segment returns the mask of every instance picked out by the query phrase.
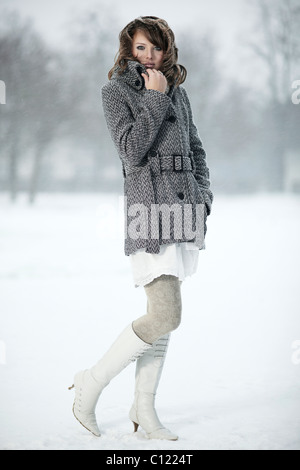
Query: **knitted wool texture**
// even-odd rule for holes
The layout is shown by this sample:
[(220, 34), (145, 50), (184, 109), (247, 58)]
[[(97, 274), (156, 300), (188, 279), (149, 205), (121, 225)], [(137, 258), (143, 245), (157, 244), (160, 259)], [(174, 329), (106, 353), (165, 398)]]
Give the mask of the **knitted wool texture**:
[[(147, 253), (159, 253), (161, 244), (189, 241), (194, 241), (200, 249), (204, 248), (204, 239), (206, 232), (206, 217), (210, 214), (213, 195), (210, 189), (209, 172), (206, 162), (206, 154), (194, 123), (190, 104), (186, 90), (182, 85), (176, 87), (172, 85), (167, 93), (146, 89), (141, 74), (147, 69), (137, 61), (129, 61), (126, 70), (120, 75), (116, 69), (110, 81), (101, 88), (103, 109), (109, 131), (122, 163), (124, 179), (124, 197), (125, 234), (124, 251), (127, 256), (133, 253), (140, 248), (145, 248)], [(176, 165), (161, 172), (161, 157), (180, 155), (191, 158), (192, 171), (177, 171)], [(170, 209), (169, 231), (164, 233), (161, 208), (165, 203)], [(202, 207), (202, 212), (197, 212), (197, 205)], [(200, 225), (198, 217), (202, 217)]]
[(147, 314), (140, 317), (133, 322), (132, 326), (136, 334), (144, 341), (151, 344), (163, 336), (175, 330), (180, 325), (182, 312), (181, 287), (181, 282), (176, 276), (163, 274), (155, 279), (144, 287), (147, 297)]

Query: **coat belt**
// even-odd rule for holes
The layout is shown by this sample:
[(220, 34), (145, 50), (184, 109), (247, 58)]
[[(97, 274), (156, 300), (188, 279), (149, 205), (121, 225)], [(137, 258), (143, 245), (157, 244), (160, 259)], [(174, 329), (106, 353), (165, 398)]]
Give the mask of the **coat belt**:
[(186, 156), (178, 155), (173, 155), (169, 156), (165, 156), (160, 158), (160, 165), (161, 171), (167, 170), (180, 171), (192, 171), (193, 169), (191, 158)]
[[(193, 171), (194, 169), (193, 155), (191, 151), (188, 156), (179, 155), (155, 156), (149, 157), (149, 161), (152, 174), (157, 175), (164, 171), (170, 170), (175, 172), (188, 171)], [(141, 167), (137, 167), (130, 169), (126, 168), (126, 172), (123, 164), (123, 173), (124, 177), (141, 169)]]
[(189, 171), (193, 171), (193, 162), (192, 153), (190, 153), (190, 156), (176, 155), (160, 156), (150, 157), (150, 165), (152, 172), (152, 174), (157, 175), (164, 171), (170, 170), (176, 172)]

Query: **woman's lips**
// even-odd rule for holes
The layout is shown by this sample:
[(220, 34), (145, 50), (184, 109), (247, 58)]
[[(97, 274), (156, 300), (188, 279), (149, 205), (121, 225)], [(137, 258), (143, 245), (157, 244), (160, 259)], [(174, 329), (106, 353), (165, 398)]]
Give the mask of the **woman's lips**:
[(146, 68), (154, 68), (154, 65), (156, 64), (151, 63), (147, 63), (145, 64), (144, 64)]

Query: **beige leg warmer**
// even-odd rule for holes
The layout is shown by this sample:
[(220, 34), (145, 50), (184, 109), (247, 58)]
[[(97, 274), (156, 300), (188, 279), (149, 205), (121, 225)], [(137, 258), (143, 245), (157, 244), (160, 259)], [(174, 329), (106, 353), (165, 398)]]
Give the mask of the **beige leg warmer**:
[(182, 308), (180, 287), (182, 282), (177, 277), (172, 275), (162, 275), (155, 279), (144, 287), (147, 297), (147, 314), (142, 316), (133, 322), (133, 329), (137, 335), (144, 341), (151, 344), (166, 334), (176, 329), (179, 325), (181, 321), (181, 316)]

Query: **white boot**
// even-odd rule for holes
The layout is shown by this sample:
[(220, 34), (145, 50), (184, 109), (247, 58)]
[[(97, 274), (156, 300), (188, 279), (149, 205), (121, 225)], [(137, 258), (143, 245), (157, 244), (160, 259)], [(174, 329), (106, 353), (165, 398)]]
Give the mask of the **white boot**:
[(177, 440), (178, 436), (174, 434), (162, 425), (158, 418), (156, 411), (154, 407), (156, 393), (160, 379), (166, 355), (170, 334), (168, 334), (153, 343), (152, 347), (145, 352), (143, 356), (138, 359), (136, 365), (135, 395), (134, 402), (129, 413), (129, 417), (134, 425), (134, 431), (136, 432), (139, 425), (144, 429), (148, 438), (153, 439)]
[(153, 345), (146, 343), (137, 336), (133, 330), (131, 323), (119, 336), (99, 362), (91, 368), (80, 372), (75, 375), (74, 384), (69, 389), (75, 388), (75, 398), (73, 406), (73, 413), (76, 419), (88, 430), (96, 436), (100, 436), (100, 432), (96, 421), (95, 410), (99, 396), (106, 385), (132, 361), (136, 359)]

